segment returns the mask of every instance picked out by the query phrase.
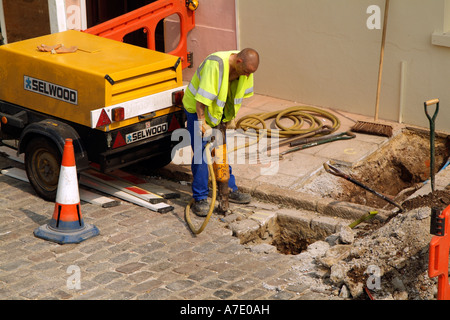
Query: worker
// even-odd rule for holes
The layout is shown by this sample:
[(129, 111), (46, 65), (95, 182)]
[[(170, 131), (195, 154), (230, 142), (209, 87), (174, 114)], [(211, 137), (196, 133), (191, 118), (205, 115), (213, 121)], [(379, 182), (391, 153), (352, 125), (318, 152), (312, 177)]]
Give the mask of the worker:
[[(194, 201), (192, 211), (199, 216), (206, 216), (209, 210), (207, 199), (209, 192), (208, 181), (209, 175), (208, 166), (203, 155), (204, 149), (208, 141), (207, 135), (211, 134), (212, 128), (216, 127), (221, 123), (226, 124), (230, 129), (244, 99), (253, 96), (253, 74), (259, 66), (259, 55), (257, 51), (248, 47), (240, 51), (224, 51), (211, 54), (201, 64), (193, 76), (184, 94), (183, 103), (187, 117), (187, 127), (191, 137), (191, 144), (194, 155), (191, 167), (193, 178), (192, 189)], [(230, 165), (229, 194), (229, 201), (235, 203), (246, 204), (251, 202), (251, 196), (238, 190), (235, 179)]]

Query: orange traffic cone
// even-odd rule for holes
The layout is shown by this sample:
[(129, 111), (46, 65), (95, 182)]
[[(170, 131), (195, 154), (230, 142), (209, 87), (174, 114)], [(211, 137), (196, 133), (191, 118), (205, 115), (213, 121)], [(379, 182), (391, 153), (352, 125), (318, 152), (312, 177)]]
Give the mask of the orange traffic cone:
[(77, 243), (99, 234), (99, 230), (94, 225), (84, 224), (81, 213), (77, 174), (72, 139), (66, 139), (63, 154), (57, 192), (54, 212), (50, 223), (35, 229), (34, 234), (37, 237), (62, 244), (69, 243)]

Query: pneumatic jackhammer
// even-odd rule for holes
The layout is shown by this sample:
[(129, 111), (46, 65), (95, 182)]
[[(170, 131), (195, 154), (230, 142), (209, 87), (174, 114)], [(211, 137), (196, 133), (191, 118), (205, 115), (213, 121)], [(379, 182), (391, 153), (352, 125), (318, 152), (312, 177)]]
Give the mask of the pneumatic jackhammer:
[(230, 177), (230, 173), (227, 158), (226, 133), (226, 124), (221, 123), (216, 127), (220, 133), (218, 136), (222, 138), (218, 142), (216, 139), (215, 147), (212, 151), (213, 163), (213, 169), (215, 177), (217, 183), (218, 197), (219, 202), (218, 207), (218, 213), (226, 215), (229, 211), (229, 189), (228, 184)]
[[(206, 217), (200, 227), (197, 229), (192, 222), (190, 216), (190, 208), (194, 202), (193, 197), (185, 209), (185, 219), (189, 227), (194, 234), (200, 234), (205, 228), (208, 223), (214, 209), (216, 198), (219, 199), (218, 213), (226, 215), (229, 213), (229, 193), (228, 182), (230, 178), (230, 173), (227, 159), (226, 138), (226, 125), (220, 124), (216, 130), (215, 135), (211, 136), (211, 140), (205, 145), (205, 155), (207, 159), (208, 168), (210, 176), (210, 180), (212, 187), (212, 194), (210, 208)], [(214, 155), (214, 161), (211, 159)]]

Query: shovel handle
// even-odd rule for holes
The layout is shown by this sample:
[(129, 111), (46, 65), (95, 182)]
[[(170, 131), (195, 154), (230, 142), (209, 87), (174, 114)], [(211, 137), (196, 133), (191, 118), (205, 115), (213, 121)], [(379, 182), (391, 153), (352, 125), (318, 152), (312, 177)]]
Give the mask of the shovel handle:
[[(439, 111), (439, 99), (433, 99), (426, 101), (424, 104), (425, 113), (430, 122), (430, 126), (433, 126), (430, 129), (434, 131), (434, 122), (436, 118)], [(435, 111), (432, 117), (430, 115), (428, 112), (428, 108), (426, 107), (433, 105), (433, 104), (437, 104), (436, 105)]]
[(349, 177), (345, 174), (336, 168), (332, 166), (325, 162), (324, 164), (323, 162), (323, 166), (325, 170), (325, 171), (336, 176), (338, 176), (342, 177), (346, 179), (349, 179)]
[(432, 99), (425, 102), (425, 105), (428, 106), (439, 103), (439, 99), (437, 97), (436, 99)]

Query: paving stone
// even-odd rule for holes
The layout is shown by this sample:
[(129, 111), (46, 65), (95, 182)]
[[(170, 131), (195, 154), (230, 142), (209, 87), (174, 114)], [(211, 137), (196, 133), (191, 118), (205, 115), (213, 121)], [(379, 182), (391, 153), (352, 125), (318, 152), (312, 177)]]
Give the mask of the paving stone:
[(239, 244), (230, 244), (230, 245), (220, 248), (220, 249), (216, 251), (220, 253), (233, 254), (237, 254), (245, 250), (245, 248), (243, 245)]
[(106, 284), (122, 276), (120, 275), (122, 274), (115, 272), (105, 272), (94, 277), (93, 280), (94, 281), (99, 283), (100, 284)]
[(110, 259), (111, 262), (114, 263), (123, 263), (133, 259), (134, 258), (138, 256), (138, 254), (130, 252), (124, 252)]
[(58, 287), (62, 285), (64, 285), (64, 281), (49, 281), (42, 283), (38, 283), (35, 285), (31, 286), (22, 292), (20, 295), (21, 296), (28, 299), (38, 299), (46, 295)]
[(41, 261), (50, 259), (55, 257), (55, 255), (51, 252), (47, 252), (49, 251), (45, 252), (33, 254), (27, 257), (30, 260), (34, 262), (39, 262)]
[(309, 286), (304, 284), (295, 284), (287, 286), (286, 290), (291, 291), (297, 293), (302, 293), (309, 289)]
[(118, 272), (122, 273), (129, 274), (133, 273), (145, 266), (147, 264), (137, 262), (133, 262), (116, 268), (115, 270)]
[(261, 270), (254, 273), (253, 274), (254, 277), (261, 279), (266, 279), (273, 276), (274, 275), (278, 272), (278, 270), (271, 268), (265, 268)]
[(182, 265), (179, 267), (173, 268), (173, 271), (177, 273), (188, 275), (193, 274), (199, 271), (199, 270), (203, 270), (202, 265), (201, 263), (197, 262), (191, 262)]
[(159, 241), (165, 244), (171, 244), (176, 242), (180, 240), (180, 239), (179, 235), (175, 234), (174, 234), (167, 236), (163, 237), (158, 240)]
[(184, 290), (194, 285), (194, 281), (188, 280), (180, 280), (176, 281), (167, 285), (166, 288), (172, 291), (177, 291)]
[(94, 290), (84, 293), (74, 297), (74, 300), (87, 300), (102, 299), (102, 297), (108, 296), (109, 292), (105, 290), (101, 289), (94, 289)]
[(237, 281), (227, 286), (227, 289), (229, 289), (235, 292), (240, 293), (245, 291), (252, 287), (258, 283), (258, 280), (250, 278), (244, 278), (244, 279)]
[(162, 300), (168, 298), (172, 293), (172, 292), (164, 288), (157, 288), (153, 290), (152, 290), (149, 292), (139, 296), (138, 299), (139, 300)]
[(289, 300), (296, 296), (293, 293), (285, 291), (280, 291), (282, 292), (277, 292), (277, 293), (270, 297), (270, 299), (277, 300)]
[(123, 241), (126, 241), (134, 236), (132, 233), (120, 233), (113, 236), (109, 237), (107, 241), (113, 244), (115, 244), (119, 243)]
[(8, 288), (0, 288), (0, 298), (1, 300), (5, 300), (12, 299), (13, 297), (14, 291)]
[(4, 263), (0, 265), (0, 270), (7, 271), (11, 271), (27, 265), (31, 264), (31, 262), (26, 260), (17, 260), (15, 261), (11, 261)]
[(201, 284), (203, 287), (211, 289), (217, 289), (221, 287), (226, 284), (226, 282), (216, 279), (214, 280), (208, 281), (204, 283)]
[(164, 244), (156, 241), (149, 243), (138, 247), (135, 251), (136, 252), (140, 254), (146, 254), (158, 249), (164, 247)]
[(233, 281), (237, 279), (238, 277), (242, 277), (246, 273), (242, 271), (237, 269), (232, 269), (230, 270), (226, 270), (219, 275), (219, 279), (222, 279), (228, 281)]
[(188, 278), (197, 281), (202, 281), (210, 277), (218, 275), (217, 274), (217, 272), (205, 269), (199, 269), (197, 268), (195, 273), (190, 274)]
[(84, 255), (84, 254), (74, 251), (75, 252), (71, 252), (65, 253), (56, 257), (55, 260), (56, 261), (63, 264), (66, 263), (72, 264), (76, 261), (85, 256)]
[(153, 277), (154, 273), (153, 272), (146, 271), (142, 271), (131, 274), (126, 278), (134, 283), (140, 283)]
[(163, 262), (149, 266), (148, 269), (155, 272), (163, 272), (167, 270), (170, 270), (176, 265), (168, 261), (163, 261)]
[(233, 293), (229, 291), (225, 290), (218, 290), (213, 293), (214, 296), (220, 299), (227, 299), (233, 295)]
[(179, 295), (184, 298), (182, 299), (193, 300), (197, 300), (202, 299), (203, 296), (207, 294), (206, 293), (205, 287), (194, 287), (192, 288), (188, 288), (190, 289), (180, 292)]
[(74, 296), (73, 295), (65, 291), (61, 290), (57, 290), (51, 294), (48, 298), (53, 298), (59, 300), (65, 300), (69, 299)]
[(84, 246), (79, 248), (79, 251), (87, 254), (91, 254), (97, 251), (107, 247), (111, 246), (112, 244), (105, 241), (100, 241), (96, 242), (92, 242)]
[(170, 259), (171, 262), (178, 263), (182, 263), (182, 262), (195, 260), (200, 254), (196, 252), (190, 251), (185, 251), (178, 253), (178, 254)]
[(260, 289), (253, 289), (248, 292), (247, 292), (242, 295), (238, 296), (238, 299), (247, 300), (254, 300), (263, 296), (267, 293), (267, 291)]
[(160, 286), (164, 283), (163, 282), (158, 280), (153, 279), (141, 283), (131, 288), (130, 287), (130, 291), (138, 293), (143, 293), (150, 292), (151, 290)]
[[(93, 264), (89, 264), (89, 267), (86, 268), (86, 272), (91, 273), (100, 273), (107, 270), (111, 270), (110, 269), (112, 265), (109, 261), (104, 261), (104, 262)], [(82, 267), (85, 264), (81, 263), (78, 263), (78, 266)]]
[(105, 289), (107, 289), (111, 291), (121, 291), (125, 289), (126, 288), (131, 287), (131, 283), (122, 277), (115, 280), (114, 280), (106, 285), (105, 284)]
[(108, 260), (110, 258), (111, 254), (108, 250), (103, 249), (103, 250), (96, 252), (87, 257), (87, 259), (88, 261), (97, 263), (104, 260)]
[(132, 300), (136, 295), (135, 293), (127, 292), (128, 291), (124, 291), (122, 292), (116, 292), (112, 294), (111, 295), (109, 299), (112, 300)]

